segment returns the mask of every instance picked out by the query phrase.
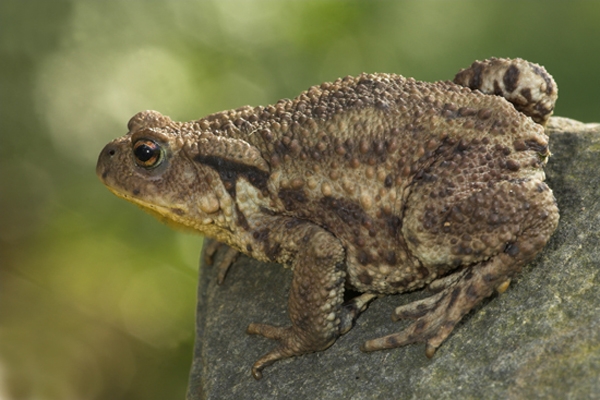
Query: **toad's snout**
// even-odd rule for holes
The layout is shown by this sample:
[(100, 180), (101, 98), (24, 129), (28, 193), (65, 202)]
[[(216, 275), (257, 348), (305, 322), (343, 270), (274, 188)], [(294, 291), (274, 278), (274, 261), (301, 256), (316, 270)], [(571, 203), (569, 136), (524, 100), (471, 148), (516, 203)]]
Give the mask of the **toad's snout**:
[(111, 142), (104, 147), (99, 156), (96, 167), (96, 173), (100, 180), (105, 183), (109, 173), (110, 167), (113, 163), (118, 153), (118, 149), (116, 145)]

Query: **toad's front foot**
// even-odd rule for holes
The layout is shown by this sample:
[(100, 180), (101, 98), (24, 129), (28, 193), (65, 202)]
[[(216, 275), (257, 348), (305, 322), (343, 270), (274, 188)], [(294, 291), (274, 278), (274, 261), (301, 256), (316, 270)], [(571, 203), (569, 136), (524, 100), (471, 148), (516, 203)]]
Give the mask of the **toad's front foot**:
[(247, 331), (248, 334), (259, 335), (272, 339), (280, 341), (280, 345), (273, 350), (262, 357), (253, 364), (251, 372), (254, 378), (258, 380), (262, 378), (262, 370), (266, 367), (273, 364), (277, 360), (294, 355), (285, 349), (290, 348), (289, 339), (289, 332), (291, 328), (276, 327), (269, 325), (253, 323), (248, 326)]
[[(265, 324), (255, 323), (250, 324), (247, 329), (248, 334), (258, 335), (278, 341), (280, 345), (255, 362), (252, 368), (252, 374), (257, 380), (262, 378), (262, 370), (276, 361), (281, 359), (308, 353), (324, 350), (333, 344), (338, 336), (348, 332), (361, 312), (365, 310), (369, 302), (381, 296), (380, 295), (365, 293), (351, 300), (339, 309), (339, 313), (326, 316), (326, 323), (322, 329), (312, 330), (303, 330), (293, 326), (285, 328)], [(340, 325), (336, 330), (335, 325)]]
[(219, 285), (223, 284), (226, 275), (229, 269), (233, 264), (236, 260), (240, 254), (240, 252), (218, 241), (214, 240), (206, 241), (205, 248), (205, 263), (208, 265), (212, 265), (214, 261), (214, 257), (217, 251), (222, 247), (226, 247), (227, 249), (225, 254), (222, 258), (217, 265), (218, 270), (217, 281)]
[(251, 323), (247, 329), (247, 333), (263, 336), (270, 339), (276, 340), (280, 343), (278, 346), (255, 362), (252, 367), (252, 374), (254, 378), (258, 380), (262, 378), (262, 370), (266, 367), (271, 365), (276, 361), (285, 358), (323, 350), (332, 345), (338, 336), (315, 338), (317, 337), (308, 338), (292, 326), (286, 328), (256, 323)]

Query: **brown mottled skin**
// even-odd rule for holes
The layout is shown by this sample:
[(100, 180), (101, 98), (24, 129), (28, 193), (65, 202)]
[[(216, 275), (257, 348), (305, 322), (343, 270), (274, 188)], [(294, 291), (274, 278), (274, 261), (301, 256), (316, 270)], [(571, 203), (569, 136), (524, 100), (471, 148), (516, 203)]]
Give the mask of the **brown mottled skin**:
[[(552, 112), (558, 88), (543, 67), (523, 60), (489, 59), (460, 72), (454, 82), (425, 83), (390, 74), (364, 74), (314, 86), (292, 100), (283, 100), (267, 107), (246, 107), (217, 113), (193, 122), (175, 122), (155, 111), (140, 112), (130, 120), (128, 134), (109, 143), (98, 157), (97, 174), (111, 191), (171, 222), (192, 228), (256, 259), (281, 263), (294, 268), (288, 306), (292, 326), (282, 327), (252, 323), (247, 332), (278, 340), (278, 346), (255, 363), (251, 371), (258, 380), (264, 367), (282, 358), (324, 350), (349, 328), (370, 300), (384, 294), (400, 293), (429, 286), (436, 294), (395, 310), (393, 319), (412, 318), (415, 322), (402, 332), (365, 342), (363, 351), (391, 348), (424, 341), (431, 357), (459, 320), (484, 298), (506, 289), (512, 277), (542, 249), (558, 224), (559, 213), (542, 168), (550, 154), (543, 125)], [(344, 305), (342, 301), (346, 287), (365, 293)], [(228, 252), (227, 265), (235, 258), (235, 252)], [(221, 280), (228, 265), (221, 267)]]

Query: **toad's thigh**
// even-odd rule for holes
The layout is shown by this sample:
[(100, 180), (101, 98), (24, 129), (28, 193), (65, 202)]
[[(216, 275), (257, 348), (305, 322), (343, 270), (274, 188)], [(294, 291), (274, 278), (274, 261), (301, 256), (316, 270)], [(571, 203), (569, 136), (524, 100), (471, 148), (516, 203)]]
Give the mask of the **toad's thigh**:
[(558, 220), (558, 209), (552, 192), (546, 184), (538, 179), (525, 180), (503, 181), (469, 192), (463, 192), (444, 199), (433, 198), (428, 194), (435, 189), (434, 185), (417, 185), (414, 192), (408, 199), (403, 228), (403, 234), (412, 253), (425, 265), (465, 265), (480, 261), (502, 252), (507, 252), (527, 261), (540, 251), (556, 227)]

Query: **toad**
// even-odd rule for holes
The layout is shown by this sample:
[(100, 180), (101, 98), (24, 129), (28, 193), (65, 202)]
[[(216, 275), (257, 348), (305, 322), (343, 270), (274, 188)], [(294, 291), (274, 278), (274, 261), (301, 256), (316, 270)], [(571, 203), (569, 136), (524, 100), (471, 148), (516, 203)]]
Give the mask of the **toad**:
[[(252, 365), (252, 376), (260, 380), (264, 368), (279, 359), (324, 350), (349, 329), (370, 301), (378, 297), (426, 288), (434, 293), (429, 297), (394, 309), (393, 320), (409, 318), (414, 322), (401, 332), (365, 342), (362, 351), (389, 349), (420, 341), (426, 344), (426, 355), (431, 357), (462, 317), (485, 298), (507, 289), (512, 278), (541, 251), (558, 224), (559, 212), (543, 170), (550, 153), (543, 126), (552, 113), (557, 96), (557, 85), (543, 67), (520, 59), (491, 59), (473, 64), (457, 74), (454, 80), (429, 83), (391, 74), (363, 74), (313, 86), (294, 99), (284, 99), (270, 106), (247, 107), (216, 113), (192, 122), (176, 122), (154, 110), (137, 113), (128, 123), (128, 133), (106, 145), (99, 157), (96, 174), (113, 193), (176, 225), (188, 227), (255, 259), (280, 263), (294, 269), (287, 307), (292, 325), (283, 327), (251, 322), (246, 332), (278, 341), (277, 346)], [(361, 295), (344, 303), (344, 291), (350, 288)], [(222, 278), (235, 254), (230, 252), (218, 275)]]

